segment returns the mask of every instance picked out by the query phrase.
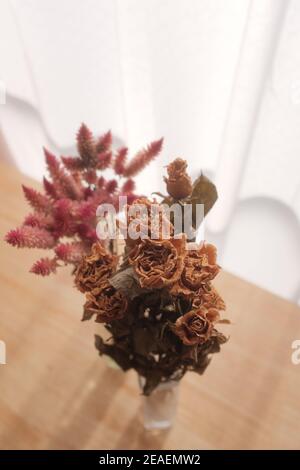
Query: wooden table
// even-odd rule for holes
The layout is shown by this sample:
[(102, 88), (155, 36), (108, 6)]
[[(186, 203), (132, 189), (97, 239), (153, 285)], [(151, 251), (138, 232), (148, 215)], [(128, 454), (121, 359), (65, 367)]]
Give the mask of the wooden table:
[[(99, 358), (93, 344), (93, 335), (102, 328), (93, 322), (80, 323), (83, 298), (72, 286), (72, 281), (68, 269), (61, 269), (58, 275), (42, 279), (28, 273), (28, 268), (40, 254), (29, 250), (16, 250), (1, 241), (0, 291), (1, 295), (0, 340), (5, 341), (7, 349), (7, 365), (0, 365), (0, 449), (15, 449), (211, 449), (300, 448), (300, 367), (291, 363), (291, 341), (300, 338), (300, 308), (223, 271), (217, 284), (228, 304), (228, 316), (234, 322), (230, 328), (231, 340), (223, 348), (223, 352), (215, 356), (203, 377), (191, 373), (185, 376), (180, 386), (180, 400), (177, 422), (171, 430), (158, 434), (153, 434), (143, 431), (140, 421), (140, 400), (135, 372), (123, 373), (107, 367), (105, 360)], [(8, 229), (17, 226), (27, 210), (20, 187), (21, 182), (32, 183), (12, 169), (0, 166), (0, 186), (1, 240)], [(276, 254), (274, 254), (274, 269), (276, 269)]]

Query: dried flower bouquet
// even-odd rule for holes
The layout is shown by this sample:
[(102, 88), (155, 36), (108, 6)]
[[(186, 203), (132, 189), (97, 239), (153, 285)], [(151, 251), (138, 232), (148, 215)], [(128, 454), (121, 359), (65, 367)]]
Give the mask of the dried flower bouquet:
[[(91, 253), (83, 258), (76, 272), (75, 281), (77, 288), (87, 296), (84, 308), (83, 321), (94, 318), (96, 322), (104, 323), (110, 337), (106, 341), (97, 334), (95, 344), (100, 354), (110, 356), (124, 371), (134, 368), (144, 379), (143, 393), (147, 396), (162, 382), (174, 379), (179, 380), (189, 370), (202, 374), (209, 363), (212, 354), (220, 351), (220, 347), (228, 339), (215, 327), (220, 323), (229, 321), (221, 318), (220, 312), (225, 310), (225, 303), (211, 283), (221, 269), (217, 263), (216, 249), (212, 244), (188, 242), (184, 233), (179, 233), (168, 218), (163, 205), (154, 200), (141, 198), (134, 201), (130, 208), (126, 207), (127, 227), (132, 224), (139, 229), (139, 237), (134, 240), (127, 235), (124, 258), (120, 266), (116, 257), (105, 250), (100, 241), (93, 245)], [(216, 191), (211, 182), (202, 176), (193, 184), (186, 171), (186, 162), (178, 158), (167, 167), (168, 175), (166, 181), (168, 196), (162, 200), (171, 206), (176, 201), (182, 207), (191, 202), (204, 203), (204, 213), (212, 206)], [(162, 236), (167, 225), (169, 238)], [(159, 214), (160, 218), (154, 222), (153, 213)]]
[[(124, 371), (133, 368), (144, 378), (143, 393), (148, 396), (159, 384), (172, 379), (179, 380), (189, 370), (202, 374), (209, 363), (212, 354), (220, 351), (220, 346), (228, 340), (217, 328), (218, 323), (229, 322), (221, 318), (220, 312), (225, 311), (225, 303), (211, 283), (220, 270), (217, 263), (215, 246), (204, 242), (197, 244), (192, 240), (199, 225), (197, 206), (202, 205), (204, 217), (218, 198), (215, 186), (202, 173), (194, 183), (187, 172), (187, 163), (179, 158), (168, 165), (165, 180), (168, 195), (161, 195), (161, 202), (136, 195), (134, 177), (161, 152), (162, 139), (152, 143), (140, 151), (128, 162), (126, 146), (114, 151), (110, 131), (97, 140), (83, 123), (77, 135), (78, 156), (57, 158), (45, 149), (45, 155), (49, 176), (43, 180), (44, 192), (38, 192), (23, 185), (24, 194), (32, 209), (21, 226), (6, 234), (6, 242), (17, 247), (53, 249), (53, 256), (40, 259), (31, 267), (31, 272), (44, 276), (55, 273), (58, 267), (69, 264), (73, 266), (76, 287), (86, 296), (83, 317), (84, 321), (92, 318), (105, 325), (108, 335), (106, 340), (97, 335), (95, 343), (100, 355), (105, 354), (115, 361)], [(99, 206), (109, 203), (118, 213), (120, 196), (127, 196), (126, 225), (119, 221), (118, 227), (125, 237), (125, 248), (123, 256), (117, 256), (113, 251), (111, 242), (98, 239), (96, 229), (97, 220), (96, 211)], [(173, 211), (167, 212), (166, 207), (173, 208), (175, 203), (182, 214), (179, 225), (175, 220)], [(138, 237), (129, 236), (128, 227), (133, 225), (138, 229)], [(116, 177), (107, 179), (104, 172), (110, 167)], [(185, 223), (185, 209), (189, 209), (189, 224)]]

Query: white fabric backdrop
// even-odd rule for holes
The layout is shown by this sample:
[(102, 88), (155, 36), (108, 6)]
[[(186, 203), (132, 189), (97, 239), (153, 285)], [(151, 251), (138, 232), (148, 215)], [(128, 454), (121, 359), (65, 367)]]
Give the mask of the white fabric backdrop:
[(224, 267), (279, 294), (296, 301), (300, 298), (299, 248), (300, 190), (299, 177), (300, 129), (300, 1), (294, 0), (103, 0), (0, 0), (0, 77), (7, 90), (6, 105), (0, 105), (1, 131), (11, 157), (21, 170), (39, 179), (44, 171), (41, 147), (45, 145), (58, 152), (72, 152), (75, 131), (83, 120), (99, 134), (110, 127), (118, 138), (126, 141), (134, 151), (152, 139), (165, 136), (163, 158), (138, 180), (140, 188), (149, 193), (161, 185), (162, 166), (172, 157), (181, 156), (187, 159), (194, 177), (202, 169), (216, 180), (221, 197), (206, 225), (207, 238), (214, 240), (219, 246), (221, 262)]

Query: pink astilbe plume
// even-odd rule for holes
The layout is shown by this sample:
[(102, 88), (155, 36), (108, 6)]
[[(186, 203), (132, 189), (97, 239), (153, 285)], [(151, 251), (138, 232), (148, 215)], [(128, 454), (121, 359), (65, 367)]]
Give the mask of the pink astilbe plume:
[(31, 207), (37, 211), (42, 211), (40, 212), (48, 213), (51, 207), (50, 205), (50, 201), (48, 197), (35, 190), (24, 185), (22, 185), (22, 188), (26, 199), (29, 203)]
[(43, 149), (44, 151), (45, 159), (48, 171), (50, 176), (54, 182), (58, 179), (59, 181), (60, 173), (60, 167), (59, 162), (55, 155), (53, 154), (45, 148)]
[(106, 181), (104, 177), (102, 176), (101, 176), (98, 178), (97, 185), (99, 189), (103, 188), (106, 183)]
[(97, 208), (97, 205), (93, 198), (89, 198), (89, 200), (79, 203), (76, 208), (76, 218), (79, 220), (85, 220), (85, 221), (93, 219), (95, 216), (95, 212)]
[(123, 147), (118, 150), (114, 161), (114, 165), (113, 165), (115, 173), (118, 175), (123, 175), (124, 170), (128, 151), (128, 148), (124, 147)]
[(80, 158), (74, 157), (68, 157), (62, 156), (61, 158), (62, 162), (66, 169), (74, 172), (82, 170), (84, 167)]
[(51, 274), (52, 273), (56, 273), (56, 269), (58, 265), (56, 258), (52, 259), (48, 258), (41, 258), (40, 260), (36, 261), (32, 267), (31, 266), (30, 272), (36, 274), (43, 276), (47, 276)]
[(54, 183), (51, 183), (45, 176), (43, 179), (43, 185), (46, 193), (49, 197), (53, 199), (57, 199), (58, 195), (57, 191), (56, 191)]
[(58, 159), (46, 149), (44, 149), (45, 157), (47, 165), (48, 170), (54, 183), (54, 187), (58, 194), (74, 199), (81, 198), (82, 189), (79, 185), (74, 178), (72, 174), (67, 174)]
[(124, 194), (130, 194), (134, 192), (135, 188), (135, 184), (134, 180), (130, 178), (131, 179), (126, 180), (121, 189)]
[(58, 259), (68, 264), (68, 263), (75, 264), (79, 262), (85, 253), (84, 245), (82, 243), (78, 242), (74, 242), (70, 243), (62, 243), (56, 246), (55, 249), (55, 253)]
[(149, 164), (160, 152), (162, 148), (163, 143), (163, 139), (160, 139), (151, 143), (144, 149), (138, 152), (135, 157), (131, 160), (125, 168), (123, 174), (126, 177), (131, 177), (135, 176)]
[(96, 153), (101, 153), (107, 151), (111, 148), (112, 142), (112, 135), (110, 130), (100, 137), (96, 144)]
[(47, 229), (51, 227), (54, 221), (53, 217), (49, 215), (45, 215), (41, 213), (35, 212), (37, 213), (32, 213), (27, 215), (24, 220), (23, 225), (26, 226), (37, 227)]
[(92, 184), (96, 184), (97, 182), (97, 174), (96, 170), (92, 169), (88, 170), (84, 173), (84, 179), (87, 183)]
[(85, 243), (89, 245), (90, 246), (97, 241), (97, 237), (96, 230), (88, 224), (83, 223), (78, 226), (77, 231), (78, 235), (81, 239), (85, 241)]
[(100, 170), (104, 170), (110, 167), (112, 159), (112, 152), (108, 151), (104, 151), (104, 152), (98, 154), (98, 158), (96, 168)]
[(108, 194), (112, 194), (116, 192), (118, 185), (118, 184), (117, 180), (113, 179), (106, 182), (105, 188)]
[[(97, 219), (96, 215), (97, 207), (103, 203), (111, 203), (118, 211), (118, 197), (127, 195), (129, 205), (139, 196), (134, 194), (135, 184), (132, 178), (157, 156), (162, 146), (162, 139), (152, 143), (142, 150), (126, 165), (128, 150), (125, 146), (114, 152), (112, 135), (110, 131), (96, 139), (86, 125), (82, 124), (77, 134), (77, 147), (79, 155), (57, 157), (48, 150), (44, 149), (45, 160), (49, 176), (43, 178), (43, 191), (38, 191), (27, 186), (23, 186), (24, 195), (32, 210), (25, 218), (21, 226), (8, 232), (5, 239), (10, 245), (20, 248), (24, 247), (50, 249), (54, 251), (53, 258), (45, 257), (37, 261), (32, 267), (30, 271), (43, 277), (56, 272), (57, 268), (66, 264), (70, 264), (76, 267), (84, 253), (89, 252), (92, 244), (97, 240), (96, 229)], [(107, 178), (101, 173), (110, 167), (116, 176)]]
[(49, 249), (54, 247), (55, 243), (55, 238), (47, 230), (37, 227), (27, 226), (23, 226), (13, 230), (9, 231), (6, 236), (6, 241), (12, 245), (19, 248), (25, 248), (23, 247), (32, 248), (36, 248)]
[(83, 165), (87, 168), (95, 161), (97, 153), (96, 153), (94, 140), (92, 132), (88, 128), (83, 122), (77, 134), (77, 148)]

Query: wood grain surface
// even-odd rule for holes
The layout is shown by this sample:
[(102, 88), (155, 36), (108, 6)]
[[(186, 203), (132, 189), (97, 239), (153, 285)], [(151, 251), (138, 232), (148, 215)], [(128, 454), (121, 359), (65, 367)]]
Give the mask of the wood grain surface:
[[(216, 284), (228, 304), (228, 317), (234, 322), (230, 328), (230, 341), (224, 346), (221, 354), (216, 355), (204, 376), (189, 373), (181, 382), (177, 422), (171, 430), (155, 434), (144, 431), (141, 424), (140, 401), (136, 375), (133, 371), (125, 374), (109, 368), (103, 358), (99, 358), (94, 347), (94, 334), (101, 331), (102, 326), (91, 322), (80, 323), (83, 296), (74, 289), (68, 269), (61, 269), (57, 275), (42, 279), (28, 273), (29, 266), (41, 255), (36, 251), (14, 249), (3, 242), (3, 237), (7, 230), (16, 226), (27, 211), (20, 187), (21, 182), (32, 183), (14, 169), (0, 166), (0, 199), (1, 253), (0, 278), (1, 308), (0, 317), (0, 340), (5, 341), (7, 350), (7, 365), (0, 365), (0, 449), (227, 449), (300, 448), (300, 367), (291, 363), (292, 341), (300, 338), (300, 308), (223, 271)], [(274, 269), (276, 269), (276, 254), (274, 254)]]

